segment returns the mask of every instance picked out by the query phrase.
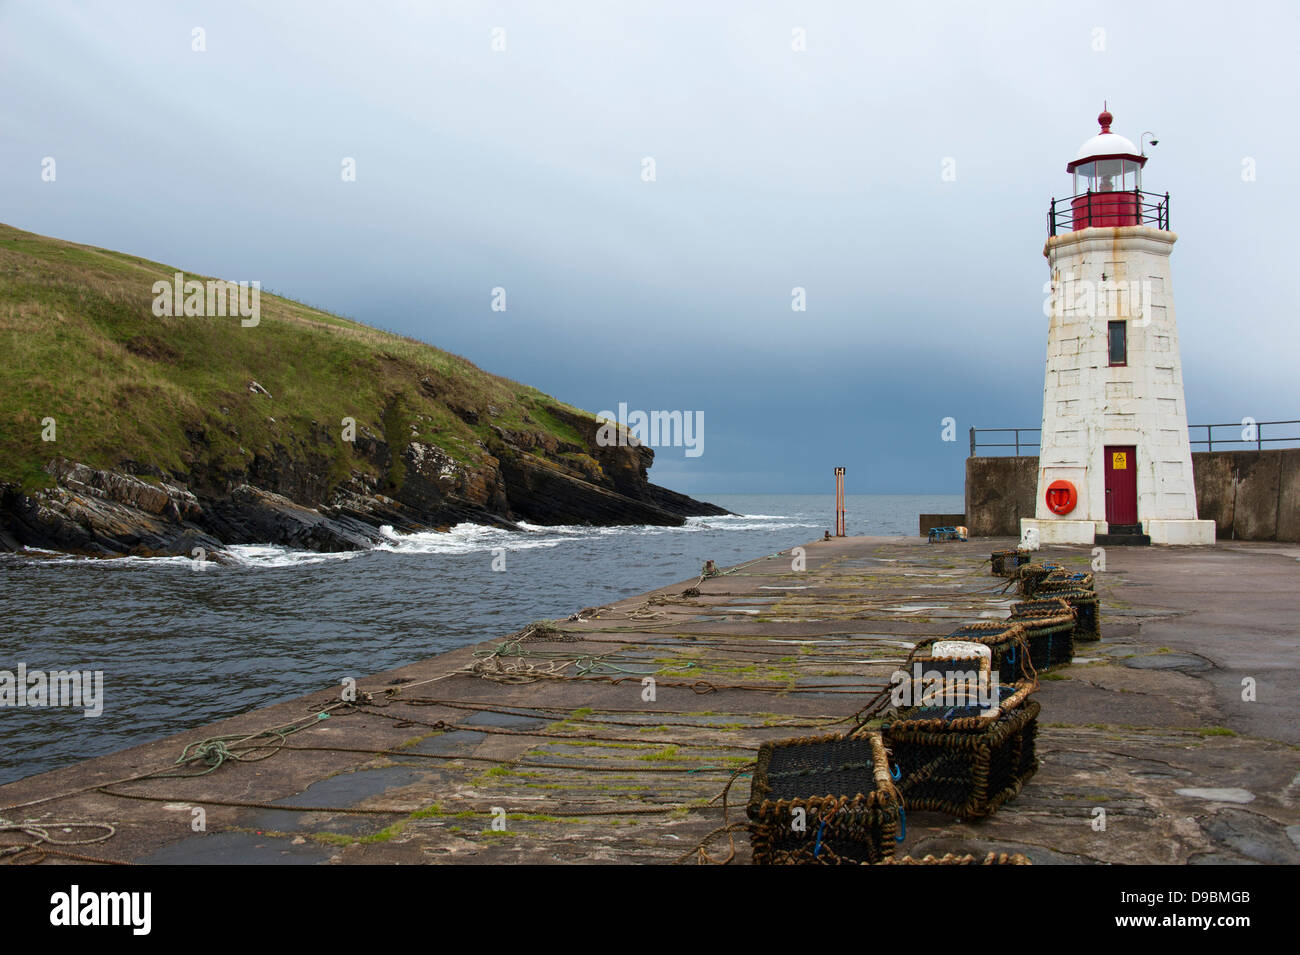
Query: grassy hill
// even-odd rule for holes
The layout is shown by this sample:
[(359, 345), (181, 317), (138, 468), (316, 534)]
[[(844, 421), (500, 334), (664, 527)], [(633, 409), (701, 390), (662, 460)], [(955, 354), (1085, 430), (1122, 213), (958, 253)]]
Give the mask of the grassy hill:
[[(630, 509), (624, 522), (610, 494), (641, 501), (672, 523), (697, 503), (644, 483), (652, 452), (644, 448), (597, 448), (594, 417), (528, 386), (487, 373), (457, 355), (264, 292), (257, 326), (242, 327), (239, 317), (156, 316), (153, 286), (181, 271), (187, 281), (213, 278), (117, 252), (71, 243), (0, 225), (0, 483), (13, 495), (44, 500), (57, 484), (59, 459), (157, 484), (176, 482), (204, 500), (222, 498), (241, 485), (253, 485), (309, 507), (335, 504), (343, 488), (405, 504), (413, 525), (446, 523), (446, 506), (478, 508), (506, 519), (525, 518), (551, 523), (583, 518), (582, 484), (602, 493), (593, 523), (656, 522), (656, 514)], [(356, 442), (342, 440), (344, 418), (355, 419)], [(426, 471), (420, 488), (408, 488), (414, 468)], [(55, 441), (42, 440), (45, 420), (55, 422)], [(573, 499), (553, 508), (555, 496)]]
[[(492, 425), (515, 430), (542, 429), (574, 444), (586, 442), (564, 419), (581, 412), (527, 386), (489, 374), (462, 358), (419, 341), (390, 334), (275, 295), (261, 294), (259, 325), (245, 329), (238, 318), (156, 317), (152, 311), (154, 281), (170, 281), (179, 269), (120, 253), (48, 238), (0, 225), (0, 397), (0, 481), (18, 481), (29, 487), (47, 486), (52, 479), (43, 469), (53, 453), (100, 467), (139, 461), (173, 473), (185, 473), (196, 461), (190, 435), (199, 431), (207, 436), (205, 463), (238, 471), (257, 450), (296, 440), (318, 426), (339, 431), (344, 416), (380, 435), (399, 426), (388, 414), (398, 404), (400, 424), (464, 464), (481, 463)], [(340, 479), (358, 465), (345, 443), (337, 440), (330, 455)], [(42, 418), (55, 418), (57, 439), (53, 446), (41, 440)], [(271, 396), (249, 390), (254, 380)], [(186, 279), (210, 278), (186, 272)]]

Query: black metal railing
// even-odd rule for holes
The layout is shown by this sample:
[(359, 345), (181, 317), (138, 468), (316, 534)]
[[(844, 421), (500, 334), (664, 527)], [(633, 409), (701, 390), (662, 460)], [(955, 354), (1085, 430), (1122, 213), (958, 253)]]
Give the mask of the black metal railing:
[[(1199, 445), (1203, 445), (1207, 451), (1213, 451), (1216, 445), (1220, 447), (1234, 445), (1263, 450), (1263, 444), (1290, 444), (1300, 446), (1300, 420), (1253, 422), (1247, 419), (1240, 422), (1189, 425), (1189, 441), (1194, 450)], [(970, 428), (970, 456), (979, 456), (980, 449), (1011, 448), (1016, 456), (1021, 456), (1022, 449), (1037, 448), (1041, 439), (1021, 438), (1022, 434), (1041, 434), (1041, 428), (1000, 428), (984, 429)], [(1265, 436), (1265, 426), (1276, 429), (1283, 426), (1292, 426), (1290, 436)], [(1002, 435), (1013, 434), (1013, 441), (985, 441), (980, 439), (980, 435)], [(1223, 428), (1235, 429), (1239, 437), (1216, 437), (1213, 430)], [(1205, 438), (1192, 437), (1198, 429), (1204, 429)]]
[[(1212, 451), (1216, 445), (1243, 445), (1247, 448), (1253, 447), (1258, 450), (1262, 450), (1265, 443), (1286, 443), (1300, 444), (1300, 432), (1286, 437), (1264, 437), (1264, 426), (1300, 426), (1300, 420), (1257, 422), (1247, 420), (1240, 422), (1189, 425), (1189, 432), (1193, 432), (1197, 429), (1205, 429), (1205, 439), (1191, 439), (1192, 446), (1205, 445), (1207, 451)], [(1236, 438), (1215, 438), (1214, 428), (1233, 428), (1241, 436)], [(1292, 428), (1293, 433), (1300, 429)]]
[[(1141, 224), (1154, 226), (1162, 230), (1169, 230), (1170, 195), (1133, 190), (1117, 192), (1089, 192), (1059, 200), (1052, 198), (1048, 216), (1050, 235), (1054, 236), (1061, 232), (1069, 232), (1095, 225), (1106, 227)], [(1125, 196), (1132, 197), (1132, 201), (1122, 200)]]

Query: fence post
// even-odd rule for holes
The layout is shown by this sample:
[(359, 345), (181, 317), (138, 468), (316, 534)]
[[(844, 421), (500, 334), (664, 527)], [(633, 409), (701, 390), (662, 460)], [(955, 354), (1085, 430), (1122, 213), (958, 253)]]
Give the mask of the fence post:
[(976, 431), (975, 427), (970, 427), (970, 456), (972, 457), (977, 456)]

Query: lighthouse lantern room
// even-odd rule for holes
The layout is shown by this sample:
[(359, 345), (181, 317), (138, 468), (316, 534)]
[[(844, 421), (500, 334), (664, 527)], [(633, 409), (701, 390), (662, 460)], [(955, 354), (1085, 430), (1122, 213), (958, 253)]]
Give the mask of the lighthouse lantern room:
[(1036, 514), (1020, 523), (1025, 543), (1101, 543), (1213, 544), (1216, 524), (1198, 520), (1170, 271), (1170, 254), (1177, 237), (1169, 228), (1169, 196), (1144, 191), (1142, 179), (1147, 157), (1129, 139), (1111, 131), (1112, 115), (1104, 110), (1098, 119), (1102, 131), (1084, 143), (1066, 169), (1073, 178), (1074, 193), (1066, 200), (1053, 199), (1048, 215), (1049, 235), (1044, 251), (1050, 270), (1045, 309), (1049, 322)]

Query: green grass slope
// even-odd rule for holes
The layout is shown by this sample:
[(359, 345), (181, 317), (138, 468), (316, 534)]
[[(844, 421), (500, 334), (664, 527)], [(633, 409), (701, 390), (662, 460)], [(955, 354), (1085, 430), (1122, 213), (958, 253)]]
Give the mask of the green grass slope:
[[(340, 482), (358, 468), (376, 470), (340, 439), (343, 418), (355, 418), (358, 437), (368, 434), (397, 448), (412, 440), (434, 445), (460, 464), (475, 468), (484, 458), (493, 427), (553, 436), (552, 446), (589, 446), (572, 416), (591, 417), (530, 387), (484, 372), (465, 359), (418, 341), (390, 334), (263, 291), (257, 327), (242, 327), (238, 317), (156, 317), (152, 284), (183, 270), (124, 254), (37, 235), (0, 224), (0, 480), (33, 491), (51, 484), (44, 467), (54, 458), (66, 458), (100, 468), (127, 468), (141, 474), (162, 473), (194, 479), (245, 472), (257, 456), (279, 452), (312, 460), (323, 484)], [(588, 456), (569, 450), (577, 460), (560, 462), (584, 471), (599, 467)], [(43, 419), (55, 419), (56, 441), (42, 441)], [(401, 473), (374, 475), (390, 485), (400, 484)], [(186, 272), (185, 279), (215, 278)], [(250, 388), (254, 381), (270, 395)]]

